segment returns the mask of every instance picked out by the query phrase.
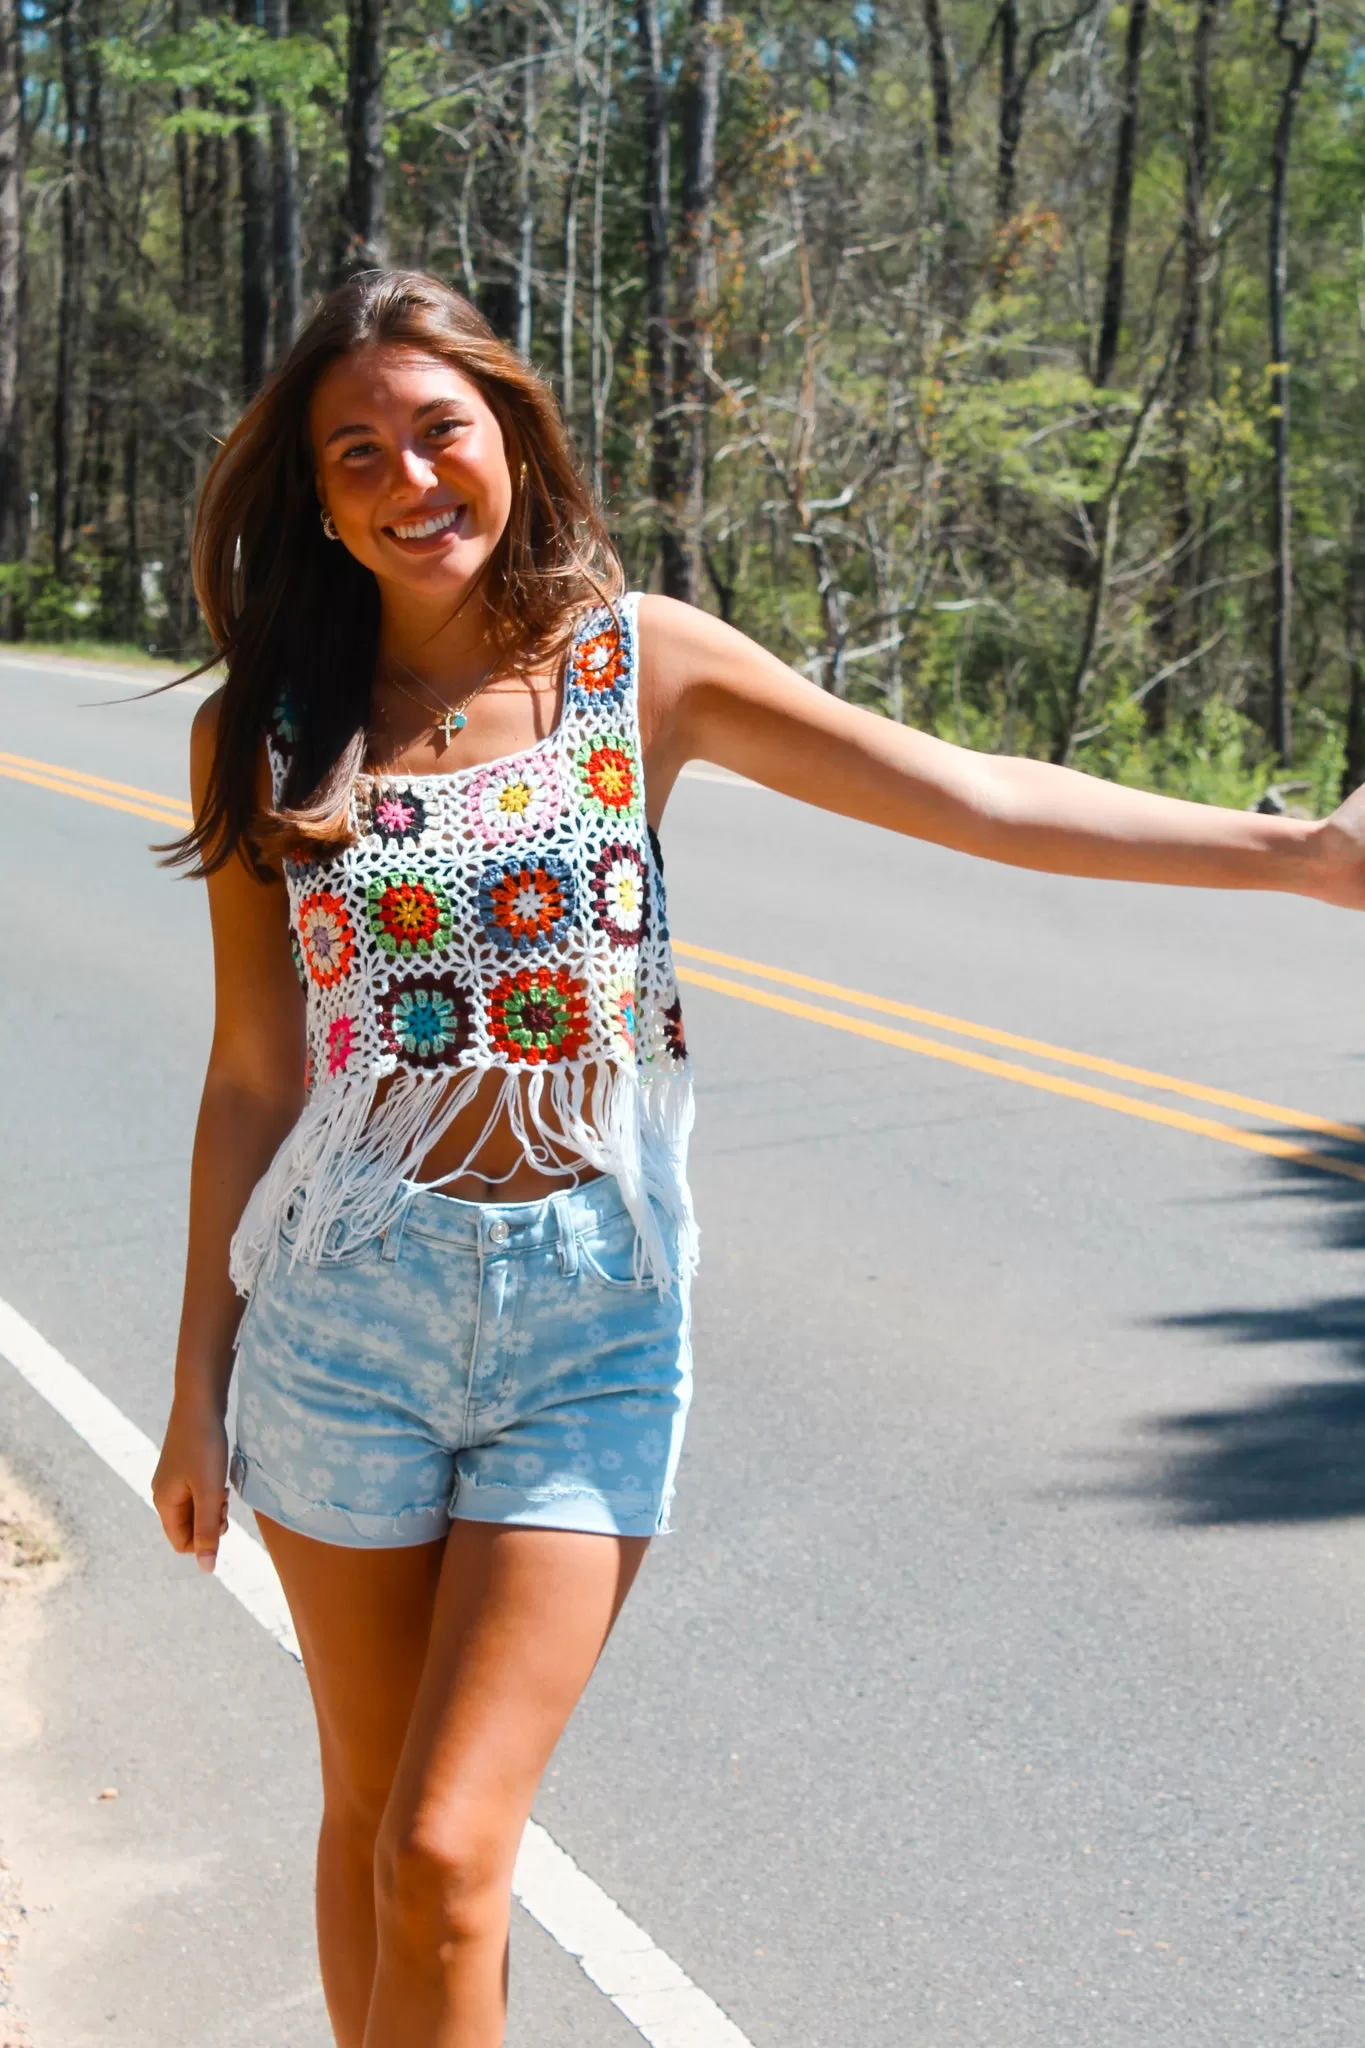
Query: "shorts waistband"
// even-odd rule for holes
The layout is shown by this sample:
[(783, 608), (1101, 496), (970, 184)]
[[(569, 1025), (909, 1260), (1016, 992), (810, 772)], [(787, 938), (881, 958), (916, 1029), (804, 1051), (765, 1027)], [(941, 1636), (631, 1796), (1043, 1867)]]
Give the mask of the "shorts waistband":
[(562, 1243), (566, 1235), (588, 1234), (628, 1211), (616, 1178), (605, 1174), (573, 1189), (561, 1190), (535, 1200), (501, 1204), (473, 1202), (450, 1196), (423, 1183), (405, 1182), (402, 1227), (451, 1245), (494, 1252), (525, 1251)]

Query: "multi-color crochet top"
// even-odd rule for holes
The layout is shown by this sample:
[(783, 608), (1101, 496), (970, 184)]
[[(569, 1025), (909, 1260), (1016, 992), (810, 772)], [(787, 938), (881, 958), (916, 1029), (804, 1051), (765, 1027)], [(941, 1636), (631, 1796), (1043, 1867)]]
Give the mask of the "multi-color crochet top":
[[(307, 1001), (308, 1097), (300, 1118), (251, 1196), (232, 1244), (231, 1277), (244, 1294), (277, 1251), (280, 1221), (292, 1203), (299, 1210), (293, 1257), (315, 1261), (366, 1241), (395, 1217), (426, 1153), (470, 1105), (491, 1074), (502, 1075), (494, 1096), (480, 1099), (480, 1134), (451, 1180), (476, 1164), (489, 1134), (510, 1129), (526, 1162), (552, 1175), (594, 1169), (615, 1176), (637, 1227), (637, 1272), (664, 1288), (675, 1277), (668, 1239), (676, 1234), (679, 1264), (691, 1268), (696, 1243), (684, 1163), (693, 1110), (690, 1075), (667, 931), (662, 872), (645, 818), (639, 721), (637, 600), (584, 617), (570, 646), (559, 721), (546, 737), (520, 754), (448, 774), (364, 777), (354, 800), (355, 842), (334, 856), (285, 864), (291, 926)], [(289, 766), (291, 736), (286, 706), (267, 744), (277, 801)], [(676, 1228), (661, 1230), (659, 1208)]]

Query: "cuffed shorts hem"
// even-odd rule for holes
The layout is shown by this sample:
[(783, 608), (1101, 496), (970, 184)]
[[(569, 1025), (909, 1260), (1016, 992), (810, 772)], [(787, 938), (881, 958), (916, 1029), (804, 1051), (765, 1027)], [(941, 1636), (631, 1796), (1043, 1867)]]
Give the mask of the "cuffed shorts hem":
[(654, 1503), (623, 1502), (592, 1489), (557, 1487), (524, 1490), (497, 1484), (482, 1484), (461, 1479), (449, 1514), (455, 1520), (642, 1538), (668, 1534), (667, 1510)]
[(266, 1474), (255, 1459), (250, 1459), (238, 1448), (234, 1451), (230, 1473), (231, 1483), (245, 1505), (296, 1533), (338, 1546), (386, 1548), (413, 1547), (446, 1538), (451, 1513), (445, 1499), (393, 1515), (367, 1514), (332, 1504), (313, 1501)]

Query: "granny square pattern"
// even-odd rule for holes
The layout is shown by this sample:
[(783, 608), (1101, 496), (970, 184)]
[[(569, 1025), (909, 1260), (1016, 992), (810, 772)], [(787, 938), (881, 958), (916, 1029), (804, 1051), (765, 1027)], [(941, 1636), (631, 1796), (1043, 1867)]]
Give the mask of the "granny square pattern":
[[(243, 1292), (272, 1251), (285, 1205), (302, 1193), (304, 1222), (295, 1235), (295, 1256), (322, 1257), (382, 1225), (430, 1147), (477, 1096), (537, 1167), (614, 1172), (638, 1225), (642, 1269), (660, 1278), (667, 1257), (652, 1204), (662, 1203), (681, 1225), (677, 1240), (690, 1258), (690, 1213), (681, 1163), (691, 1112), (691, 1083), (659, 861), (646, 824), (638, 707), (638, 599), (629, 597), (581, 617), (567, 655), (558, 720), (544, 739), (518, 754), (442, 775), (363, 776), (353, 806), (354, 842), (336, 856), (286, 862), (292, 941), (306, 996), (308, 1105), (242, 1217), (232, 1267)], [(283, 694), (267, 742), (277, 800), (297, 736), (297, 717)]]

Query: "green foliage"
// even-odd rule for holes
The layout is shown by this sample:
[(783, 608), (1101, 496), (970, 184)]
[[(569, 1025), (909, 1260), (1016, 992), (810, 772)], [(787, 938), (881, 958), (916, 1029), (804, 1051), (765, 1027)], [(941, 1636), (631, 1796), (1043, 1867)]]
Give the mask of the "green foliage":
[[(997, 70), (983, 57), (997, 12), (992, 0), (945, 6), (953, 122), (952, 167), (936, 160), (932, 74), (921, 8), (730, 0), (722, 23), (714, 300), (702, 310), (711, 363), (705, 598), (804, 672), (872, 708), (984, 749), (1065, 755), (1097, 773), (1218, 802), (1252, 803), (1272, 781), (1307, 781), (1299, 803), (1328, 807), (1341, 781), (1355, 586), (1365, 577), (1365, 69), (1351, 12), (1327, 10), (1293, 130), (1289, 265), (1295, 760), (1275, 764), (1268, 748), (1269, 428), (1266, 250), (1269, 155), (1286, 67), (1264, 0), (1224, 0), (1213, 50), (1211, 137), (1192, 356), (1178, 361), (1196, 4), (1171, 0), (1149, 15), (1119, 358), (1109, 391), (1092, 385), (1109, 232), (1126, 10), (1114, 5), (1050, 47), (1026, 94), (1015, 185), (999, 218)], [(27, 560), (0, 571), (8, 627), (53, 638), (104, 631), (135, 640), (129, 562), (164, 562), (164, 614), (146, 627), (189, 651), (197, 631), (186, 563), (191, 509), (214, 446), (240, 409), (243, 232), (240, 135), (249, 127), (268, 161), (284, 122), (297, 159), (305, 301), (332, 282), (346, 164), (347, 16), (332, 0), (296, 0), (284, 39), (189, 0), (102, 0), (98, 36), (82, 46), (72, 132), (56, 39), (29, 35), (24, 488), (38, 500)], [(397, 0), (387, 11), (385, 158), (391, 259), (434, 269), (469, 291), (504, 334), (514, 331), (523, 203), (532, 210), (532, 358), (551, 383), (573, 394), (569, 425), (585, 455), (595, 447), (607, 509), (633, 581), (658, 576), (643, 308), (641, 71), (635, 9), (593, 0)], [(63, 281), (62, 192), (78, 191), (69, 528), (60, 575), (51, 562), (53, 408)], [(676, 312), (688, 278), (680, 205), (692, 9), (664, 7), (672, 115)], [(593, 236), (603, 284), (594, 354)]]

